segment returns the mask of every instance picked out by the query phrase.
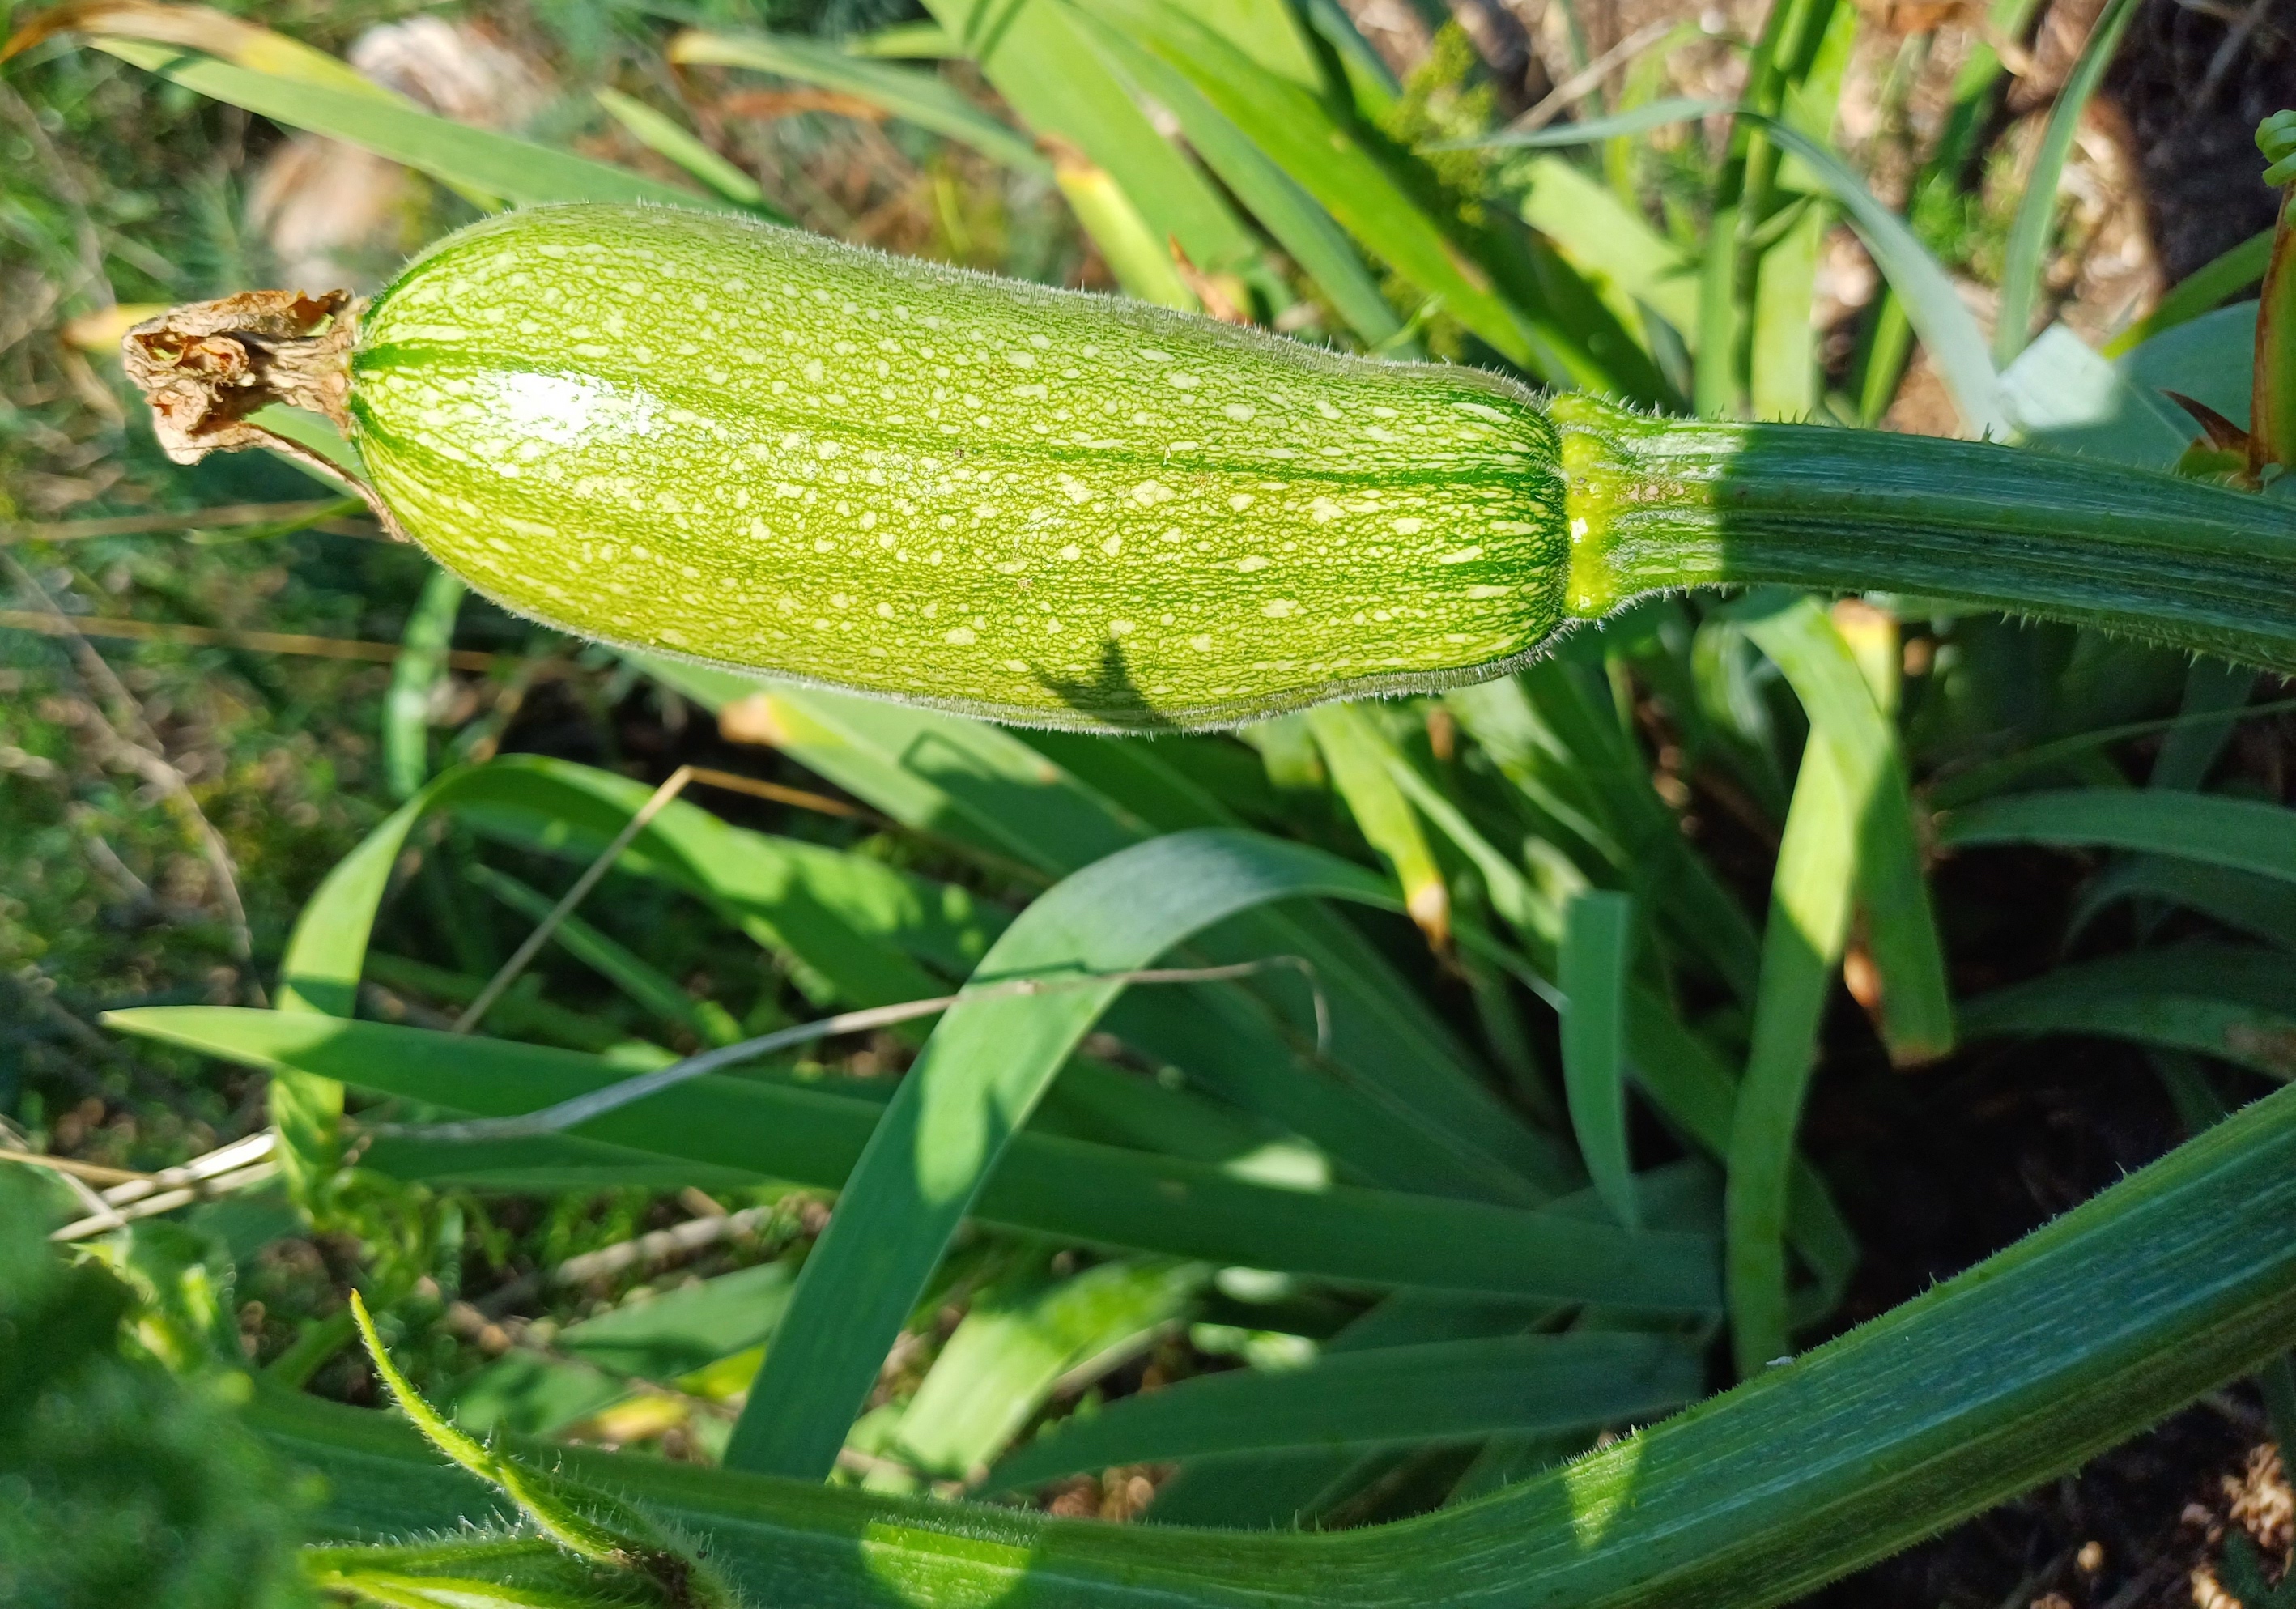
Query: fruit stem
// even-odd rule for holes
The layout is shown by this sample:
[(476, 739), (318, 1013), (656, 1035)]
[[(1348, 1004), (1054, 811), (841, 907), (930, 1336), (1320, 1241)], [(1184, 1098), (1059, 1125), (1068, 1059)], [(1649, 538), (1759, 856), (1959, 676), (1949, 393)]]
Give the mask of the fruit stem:
[(2097, 627), (2286, 672), (2296, 672), (2296, 505), (2159, 472), (2030, 448), (1799, 424), (1702, 423), (1657, 419), (1573, 395), (1553, 401), (1568, 484), (1571, 553), (1566, 612), (1594, 619), (1639, 595), (1685, 587), (1777, 583), (1837, 592), (1890, 591), (1938, 603), (2040, 616)]

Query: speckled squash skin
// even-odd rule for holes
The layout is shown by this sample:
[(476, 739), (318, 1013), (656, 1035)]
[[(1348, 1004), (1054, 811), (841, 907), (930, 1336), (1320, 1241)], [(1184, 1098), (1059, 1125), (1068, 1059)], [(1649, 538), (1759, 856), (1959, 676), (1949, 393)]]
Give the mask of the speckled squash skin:
[(521, 210), (468, 228), (425, 251), (365, 310), (352, 367), (352, 429), (375, 488), (409, 534), (477, 588), (519, 612), (599, 640), (1016, 721), (1103, 730), (1235, 723), (1345, 694), (1439, 687), (1482, 676), (1538, 647), (1561, 620), (1569, 550), (1554, 428), (1529, 392), (1475, 369), (1379, 364), (1141, 304), (988, 278), (715, 214), (611, 204)]

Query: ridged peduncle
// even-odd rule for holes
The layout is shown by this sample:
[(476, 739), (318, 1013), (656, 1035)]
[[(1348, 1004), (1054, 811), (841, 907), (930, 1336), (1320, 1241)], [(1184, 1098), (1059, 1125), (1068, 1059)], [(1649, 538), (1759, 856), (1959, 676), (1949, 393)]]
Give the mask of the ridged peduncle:
[(1691, 587), (1779, 583), (1833, 591), (1880, 591), (2085, 624), (2284, 671), (2296, 671), (2296, 505), (2159, 472), (2029, 448), (1804, 425), (1719, 423), (1665, 420), (1570, 396), (1551, 406), (1562, 439), (1572, 544), (1570, 612), (1591, 618), (1645, 593)]

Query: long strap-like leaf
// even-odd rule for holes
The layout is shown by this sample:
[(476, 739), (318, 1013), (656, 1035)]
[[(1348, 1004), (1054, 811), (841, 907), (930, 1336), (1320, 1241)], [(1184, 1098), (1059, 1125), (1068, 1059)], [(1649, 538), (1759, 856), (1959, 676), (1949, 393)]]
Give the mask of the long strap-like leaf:
[[(947, 1245), (1060, 1067), (1123, 987), (1112, 980), (1054, 995), (962, 1000), (948, 1012), (883, 1113), (800, 1277), (788, 1321), (752, 1391), (726, 1455), (734, 1466), (825, 1477), (878, 1369)], [(1101, 974), (1144, 965), (1228, 917), (1280, 899), (1326, 896), (1390, 907), (1395, 898), (1383, 879), (1324, 852), (1231, 829), (1204, 829), (1153, 839), (1084, 868), (1040, 898), (1001, 936), (973, 975), (983, 985), (1017, 977)]]
[[(1001, 1609), (1214, 1605), (1700, 1605), (1751, 1609), (1780, 1602), (2063, 1470), (2284, 1347), (2296, 1333), (2296, 1089), (2262, 1101), (1982, 1265), (1846, 1336), (1677, 1418), (1473, 1505), (1424, 1520), (1349, 1533), (1232, 1535), (1069, 1523), (565, 1449), (563, 1462), (706, 1539), (711, 1558), (757, 1602), (844, 1606), (996, 1602)], [(262, 1399), (254, 1421), (283, 1452), (332, 1476), (324, 1523), (337, 1533), (448, 1525), (486, 1497), (387, 1419), (304, 1399)]]

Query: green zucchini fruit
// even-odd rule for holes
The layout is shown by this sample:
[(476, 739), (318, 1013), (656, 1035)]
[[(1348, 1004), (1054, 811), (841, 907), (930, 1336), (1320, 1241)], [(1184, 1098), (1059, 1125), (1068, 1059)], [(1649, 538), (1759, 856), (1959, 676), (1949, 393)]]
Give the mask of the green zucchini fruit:
[(579, 206), (522, 211), (464, 230), (421, 257), (365, 310), (351, 368), (352, 431), (379, 493), (416, 541), (497, 602), (591, 636), (1018, 720), (1069, 723), (1086, 701), (1101, 720), (1229, 722), (1336, 694), (1442, 685), (1527, 652), (1555, 626), (1565, 546), (1554, 428), (1527, 390), (1480, 370), (1381, 365), (1139, 303), (1015, 284), (726, 217), (638, 207)]
[(269, 397), (324, 409), (348, 426), (385, 519), (482, 592), (518, 612), (607, 642), (1021, 722), (1109, 730), (1229, 725), (1331, 698), (1440, 687), (1500, 673), (1566, 627), (1658, 589), (1767, 581), (1849, 590), (1883, 588), (2083, 620), (2285, 669), (2296, 668), (2296, 513), (2286, 502), (2031, 451), (1810, 427), (1667, 422), (1575, 396), (1542, 400), (1510, 380), (1469, 367), (1382, 364), (1147, 305), (992, 279), (712, 212), (584, 203), (503, 214), (439, 242), (365, 307), (263, 291), (182, 310), (130, 332), (127, 355), (177, 457), (268, 438), (244, 416)]

